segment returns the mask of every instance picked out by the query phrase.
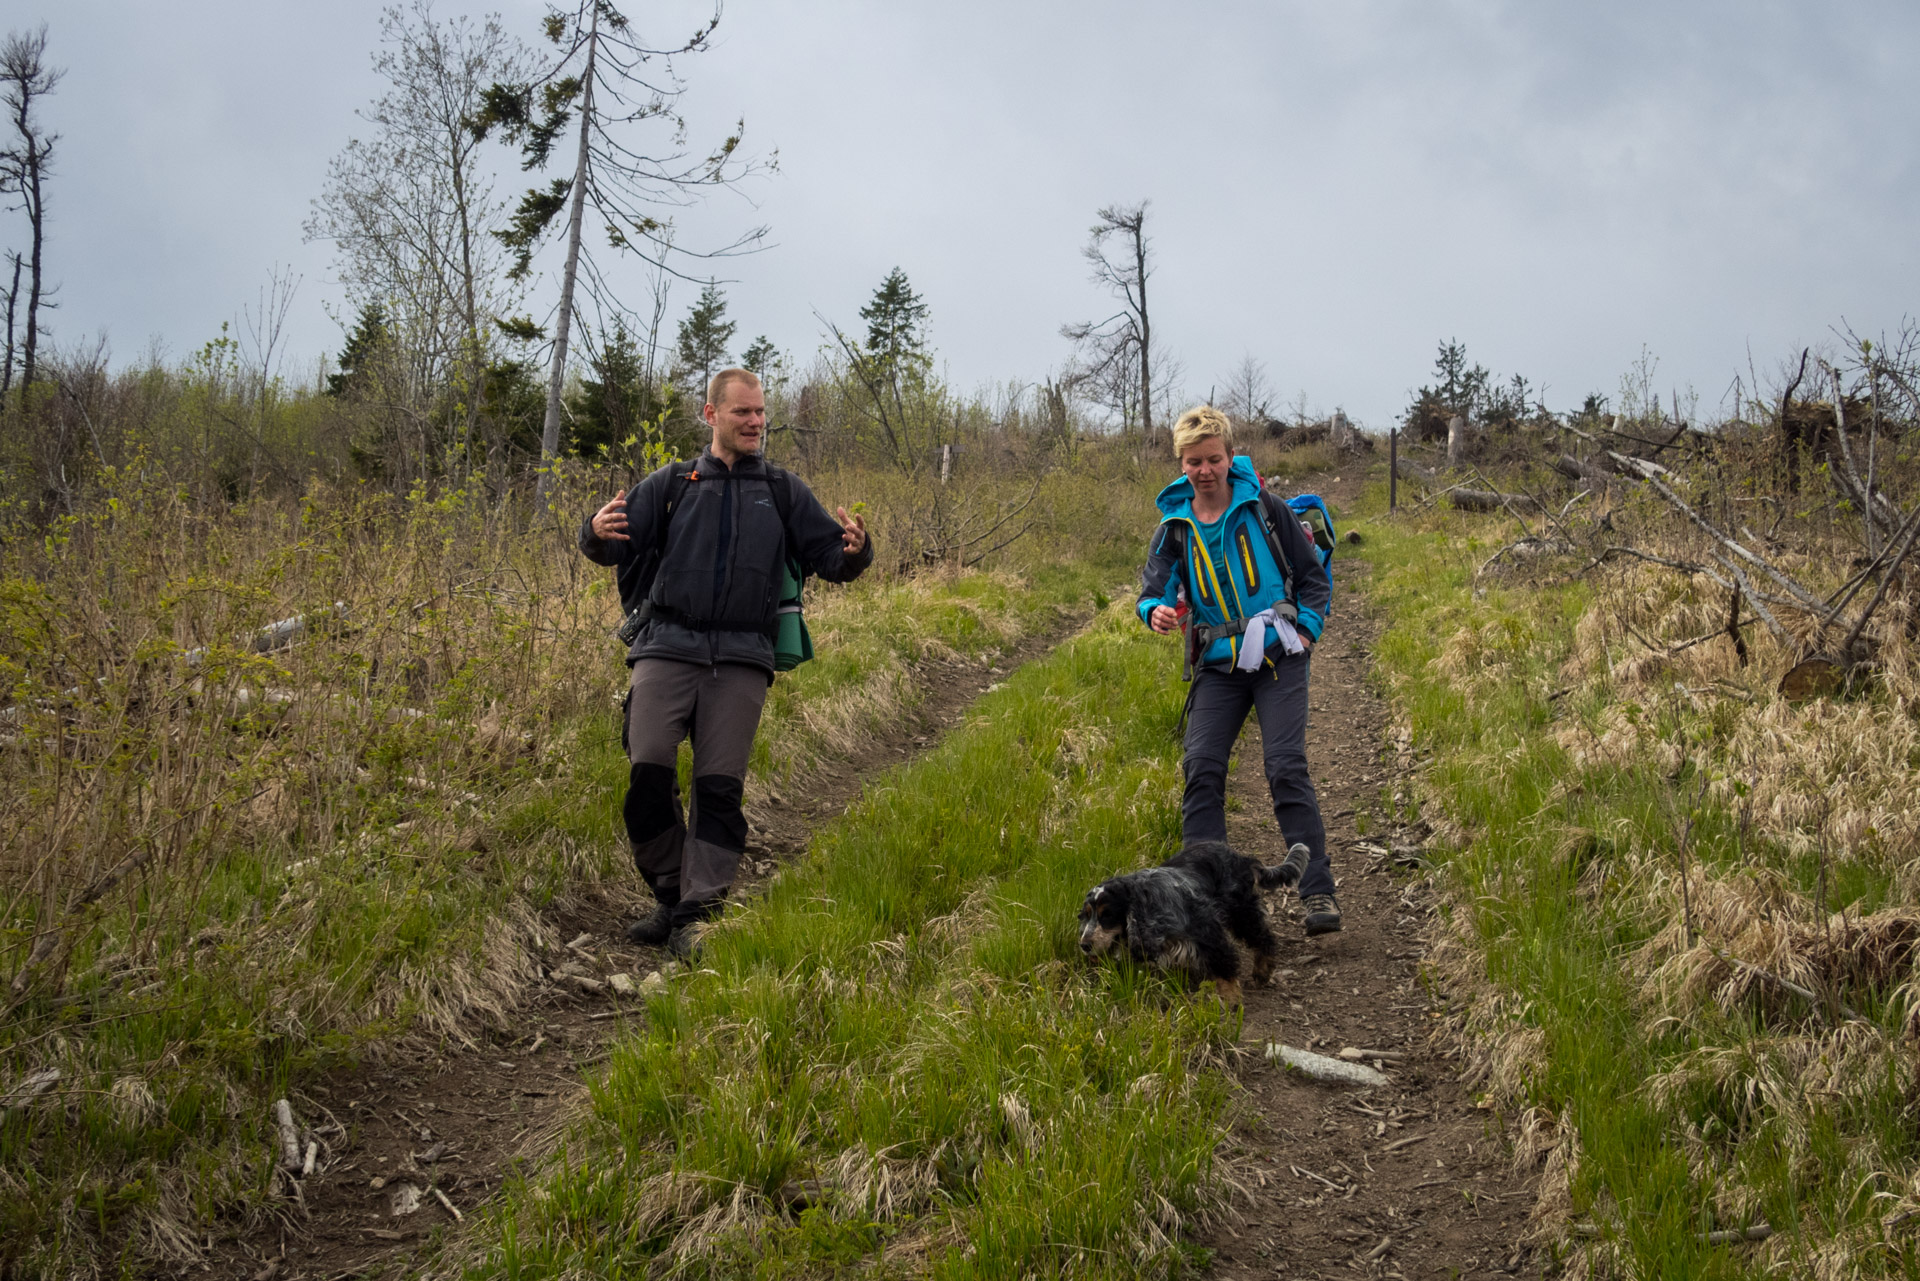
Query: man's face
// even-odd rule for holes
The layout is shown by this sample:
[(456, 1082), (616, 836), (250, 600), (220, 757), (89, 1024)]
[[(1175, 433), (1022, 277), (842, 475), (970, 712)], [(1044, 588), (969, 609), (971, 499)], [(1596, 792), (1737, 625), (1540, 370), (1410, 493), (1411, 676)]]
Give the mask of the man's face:
[(703, 411), (704, 420), (713, 427), (713, 446), (716, 453), (729, 453), (738, 457), (758, 456), (764, 444), (766, 413), (763, 389), (748, 383), (736, 381), (725, 386), (720, 404), (707, 403)]

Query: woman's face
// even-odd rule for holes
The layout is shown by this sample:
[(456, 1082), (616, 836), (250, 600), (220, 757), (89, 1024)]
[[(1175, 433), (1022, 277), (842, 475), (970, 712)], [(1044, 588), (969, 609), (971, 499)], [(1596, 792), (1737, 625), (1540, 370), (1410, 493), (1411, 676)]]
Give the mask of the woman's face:
[(1199, 496), (1213, 496), (1225, 485), (1231, 462), (1230, 454), (1219, 437), (1206, 437), (1189, 445), (1180, 458), (1181, 468)]

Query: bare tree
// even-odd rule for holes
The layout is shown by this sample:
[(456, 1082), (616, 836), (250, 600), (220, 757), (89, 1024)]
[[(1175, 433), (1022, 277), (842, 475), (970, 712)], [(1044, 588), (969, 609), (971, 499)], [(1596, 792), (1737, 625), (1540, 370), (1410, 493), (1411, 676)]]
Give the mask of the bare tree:
[(0, 149), (0, 193), (17, 199), (29, 220), (28, 293), (22, 349), (22, 396), (34, 381), (40, 332), (39, 313), (43, 306), (51, 306), (43, 280), (43, 255), (46, 211), (43, 184), (51, 169), (53, 150), (59, 136), (46, 133), (37, 116), (38, 101), (53, 92), (64, 73), (45, 64), (47, 29), (45, 24), (31, 34), (10, 33), (0, 51), (0, 93), (14, 137), (9, 145)]
[(492, 16), (477, 25), (466, 18), (436, 21), (431, 0), (413, 0), (408, 8), (388, 7), (381, 16), (381, 46), (372, 63), (390, 87), (361, 115), (375, 130), (370, 138), (352, 140), (331, 163), (325, 188), (305, 226), (308, 238), (335, 242), (339, 277), (357, 304), (379, 303), (385, 313), (396, 359), (415, 399), (433, 396), (457, 376), (457, 404), (470, 448), (483, 397), (492, 338), (492, 316), (510, 308), (514, 298), (500, 287), (497, 232), (504, 224), (504, 206), (495, 200), (479, 164), (481, 143), (472, 126), (489, 85), (524, 74), (528, 55)]
[[(1092, 280), (1106, 287), (1121, 303), (1121, 310), (1103, 321), (1064, 324), (1062, 334), (1076, 343), (1085, 381), (1121, 392), (1121, 405), (1130, 402), (1137, 410), (1145, 444), (1152, 445), (1154, 356), (1147, 299), (1147, 281), (1151, 274), (1149, 242), (1144, 233), (1147, 201), (1133, 206), (1112, 205), (1099, 210), (1083, 255), (1092, 267)], [(1130, 383), (1137, 369), (1137, 398), (1121, 386)], [(1110, 241), (1117, 241), (1110, 256)]]
[[(765, 228), (753, 228), (722, 248), (697, 255), (674, 244), (672, 219), (657, 216), (662, 206), (685, 206), (699, 189), (736, 183), (753, 167), (736, 159), (745, 123), (705, 155), (691, 156), (682, 149), (686, 126), (673, 107), (685, 87), (674, 70), (674, 57), (705, 51), (720, 12), (682, 44), (655, 47), (646, 41), (610, 0), (574, 0), (569, 8), (549, 10), (544, 31), (557, 52), (536, 77), (493, 85), (475, 128), (480, 135), (497, 127), (522, 148), (524, 170), (543, 170), (561, 136), (579, 114), (577, 144), (571, 176), (528, 190), (500, 239), (517, 255), (511, 276), (523, 279), (530, 270), (532, 254), (564, 210), (567, 246), (555, 316), (537, 498), (544, 504), (559, 446), (561, 402), (577, 288), (584, 265), (589, 292), (617, 307), (590, 249), (583, 252), (583, 232), (589, 206), (615, 252), (633, 251), (670, 274), (673, 254), (709, 259), (745, 250), (763, 239)], [(628, 130), (651, 120), (666, 125), (672, 145), (662, 154), (629, 143)]]
[(20, 279), (23, 260), (19, 252), (11, 251), (6, 255), (11, 262), (11, 282), (5, 293), (5, 344), (4, 361), (0, 365), (0, 405), (4, 404), (11, 389), (18, 347), (16, 341), (16, 326)]
[(1268, 379), (1266, 365), (1247, 352), (1227, 375), (1219, 404), (1238, 429), (1252, 430), (1262, 428), (1272, 416), (1271, 404), (1274, 393)]

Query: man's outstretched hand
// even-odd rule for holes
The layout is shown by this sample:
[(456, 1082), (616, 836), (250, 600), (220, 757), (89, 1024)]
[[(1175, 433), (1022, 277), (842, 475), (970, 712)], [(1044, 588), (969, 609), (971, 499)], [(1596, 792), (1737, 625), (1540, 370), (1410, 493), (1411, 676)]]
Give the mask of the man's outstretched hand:
[(849, 555), (855, 555), (864, 549), (867, 539), (863, 518), (856, 514), (851, 516), (845, 507), (837, 508), (838, 519), (843, 528), (843, 551)]
[(595, 513), (590, 526), (595, 536), (604, 541), (629, 541), (626, 496), (624, 492), (615, 497)]

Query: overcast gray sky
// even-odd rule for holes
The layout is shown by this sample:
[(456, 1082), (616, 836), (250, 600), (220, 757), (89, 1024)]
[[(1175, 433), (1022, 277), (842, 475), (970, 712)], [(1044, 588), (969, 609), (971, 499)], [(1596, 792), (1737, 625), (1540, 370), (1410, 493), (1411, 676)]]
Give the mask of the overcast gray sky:
[[(1694, 387), (1709, 410), (1752, 353), (1762, 371), (1844, 321), (1867, 334), (1898, 325), (1916, 297), (1914, 210), (1920, 207), (1920, 6), (1870, 0), (1843, 5), (1734, 2), (1056, 3), (730, 0), (713, 51), (682, 64), (694, 143), (746, 116), (749, 150), (779, 153), (779, 172), (681, 215), (683, 243), (716, 243), (756, 220), (771, 226), (770, 249), (722, 268), (740, 342), (761, 331), (804, 359), (820, 344), (819, 313), (846, 326), (887, 270), (899, 264), (931, 305), (933, 340), (958, 385), (1041, 378), (1068, 357), (1061, 322), (1109, 314), (1077, 254), (1099, 205), (1147, 199), (1158, 269), (1150, 287), (1155, 324), (1197, 398), (1248, 353), (1265, 362), (1279, 392), (1384, 428), (1429, 374), (1437, 340), (1454, 335), (1497, 374), (1526, 373), (1559, 409), (1614, 388), (1644, 347), (1657, 356), (1660, 386)], [(63, 138), (50, 196), (49, 277), (59, 283), (58, 342), (106, 332), (118, 361), (138, 359), (155, 340), (175, 359), (198, 347), (255, 296), (277, 262), (304, 276), (290, 320), (290, 349), (303, 361), (340, 346), (328, 246), (303, 243), (301, 226), (330, 159), (362, 126), (353, 113), (380, 89), (370, 69), (380, 2), (268, 3), (0, 0), (0, 27), (49, 23), (51, 60), (68, 71), (47, 117)], [(629, 6), (635, 21), (691, 30), (692, 6)], [(498, 5), (509, 27), (535, 37), (540, 4)], [(535, 313), (552, 304), (550, 277), (534, 293)], [(439, 0), (441, 15), (488, 10)]]

